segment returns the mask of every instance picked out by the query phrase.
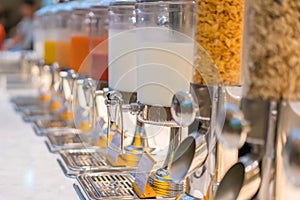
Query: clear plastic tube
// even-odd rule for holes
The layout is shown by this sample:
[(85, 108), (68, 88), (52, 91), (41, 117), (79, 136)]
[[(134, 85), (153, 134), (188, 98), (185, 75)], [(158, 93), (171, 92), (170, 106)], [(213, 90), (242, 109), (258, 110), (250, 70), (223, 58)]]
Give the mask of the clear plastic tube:
[(252, 0), (246, 2), (246, 13), (245, 26), (244, 49), (243, 71), (244, 79), (244, 95), (250, 98), (255, 98), (271, 100), (278, 100), (282, 99), (291, 100), (298, 100), (300, 96), (300, 28), (299, 13), (300, 5), (298, 1), (290, 0)]
[[(197, 0), (196, 23), (195, 41), (197, 42), (194, 62), (195, 67), (194, 76), (194, 83), (199, 84), (222, 83), (227, 86), (234, 86), (240, 84), (242, 49), (243, 16), (244, 14), (244, 0)], [(212, 65), (208, 65), (208, 61), (213, 63)], [(206, 56), (205, 60), (203, 56)]]

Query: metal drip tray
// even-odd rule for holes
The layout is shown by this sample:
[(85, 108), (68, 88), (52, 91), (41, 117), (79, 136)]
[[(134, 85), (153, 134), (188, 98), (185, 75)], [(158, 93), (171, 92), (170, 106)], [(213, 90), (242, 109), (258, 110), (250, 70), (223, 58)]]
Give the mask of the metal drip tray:
[(40, 103), (40, 101), (38, 97), (30, 96), (18, 96), (20, 97), (15, 97), (11, 98), (11, 102), (17, 107), (29, 106), (34, 105), (39, 105)]
[(66, 164), (69, 169), (74, 170), (83, 170), (81, 169), (87, 170), (91, 170), (95, 169), (96, 170), (100, 168), (108, 168), (109, 167), (105, 157), (105, 153), (103, 150), (102, 152), (96, 149), (79, 149), (81, 150), (76, 149), (76, 150), (61, 151), (60, 154), (62, 158)]
[(49, 120), (55, 118), (55, 115), (48, 110), (42, 107), (34, 107), (36, 108), (28, 109), (24, 109), (23, 112), (23, 120), (26, 122), (34, 122), (40, 120)]
[(39, 104), (25, 105), (20, 106), (14, 105), (15, 110), (18, 112), (22, 112), (24, 115), (24, 112), (28, 112), (29, 111), (38, 109), (42, 109), (44, 105), (40, 103)]
[(50, 119), (42, 119), (34, 121), (33, 126), (34, 129), (37, 135), (42, 136), (40, 135), (45, 135), (49, 133), (58, 132), (69, 129), (74, 128), (75, 126), (73, 122), (67, 122), (64, 120), (57, 118), (54, 118)]
[(37, 107), (33, 107), (28, 109), (24, 109), (23, 111), (23, 115), (25, 116), (29, 116), (44, 115), (51, 114), (51, 112), (49, 110), (42, 107), (36, 106)]
[(38, 128), (46, 129), (53, 128), (58, 128), (67, 127), (68, 125), (68, 123), (66, 121), (58, 119), (52, 119), (48, 120), (37, 120), (35, 123)]
[(69, 129), (71, 130), (64, 130), (56, 132), (50, 133), (46, 135), (48, 139), (50, 147), (50, 151), (53, 152), (59, 151), (60, 150), (68, 149), (83, 148), (92, 146), (88, 144), (87, 141), (87, 135), (86, 135), (82, 133), (78, 130), (74, 129)]
[(64, 169), (62, 169), (66, 176), (71, 176), (71, 177), (75, 175), (81, 174), (88, 171), (91, 172), (118, 171), (120, 172), (125, 171), (132, 171), (136, 169), (133, 167), (114, 167), (109, 164), (106, 159), (106, 149), (102, 149), (95, 147), (94, 148), (90, 147), (91, 148), (79, 149), (72, 149), (68, 150), (60, 151), (60, 155), (64, 163), (64, 166), (60, 166)]
[(101, 200), (104, 199), (138, 199), (138, 197), (136, 196), (132, 187), (132, 183), (134, 182), (134, 177), (129, 173), (109, 173), (103, 172), (105, 173), (95, 173), (91, 174), (81, 175), (77, 177), (78, 182), (80, 183), (89, 199)]

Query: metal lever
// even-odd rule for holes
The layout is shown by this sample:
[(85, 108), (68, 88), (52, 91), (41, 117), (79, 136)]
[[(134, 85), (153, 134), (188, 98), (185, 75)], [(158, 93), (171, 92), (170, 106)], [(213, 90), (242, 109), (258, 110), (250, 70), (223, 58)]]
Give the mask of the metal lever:
[(291, 180), (294, 185), (298, 187), (300, 186), (300, 161), (299, 157), (300, 153), (300, 129), (293, 128), (290, 134), (287, 138), (287, 141), (284, 147), (282, 152), (283, 156), (284, 167), (289, 180)]
[[(123, 153), (124, 149), (124, 142), (123, 123), (123, 117), (122, 108), (123, 102), (122, 95), (120, 92), (116, 91), (111, 91), (107, 93), (107, 97), (105, 101), (106, 106), (107, 104), (108, 122), (108, 138), (110, 138), (110, 134), (113, 132), (119, 132), (115, 134), (121, 134), (121, 146), (120, 148)], [(106, 141), (109, 142), (109, 140)], [(106, 145), (109, 146), (109, 145), (110, 144)]]
[(171, 108), (171, 112), (173, 120), (180, 126), (183, 127), (187, 127), (193, 123), (196, 117), (196, 114), (199, 113), (199, 110), (192, 95), (192, 94), (187, 91), (182, 90), (180, 91), (179, 91), (173, 96)]
[[(204, 135), (196, 132), (190, 135), (179, 145), (174, 154), (174, 158), (170, 168), (170, 175), (172, 179), (177, 182), (184, 180), (187, 176), (191, 175), (194, 171), (204, 163), (208, 154), (207, 143)], [(186, 127), (193, 123), (199, 111), (198, 107), (195, 102), (192, 94), (186, 91), (179, 91), (173, 96), (171, 110), (172, 116), (176, 123), (182, 127)]]
[(247, 122), (244, 117), (243, 113), (239, 110), (239, 108), (232, 104), (225, 104), (221, 111), (224, 115), (225, 117), (225, 121), (221, 131), (217, 131), (217, 135), (218, 139), (225, 147), (233, 149), (238, 149), (242, 147), (246, 141), (247, 137), (247, 133), (249, 132), (250, 128), (249, 124)]

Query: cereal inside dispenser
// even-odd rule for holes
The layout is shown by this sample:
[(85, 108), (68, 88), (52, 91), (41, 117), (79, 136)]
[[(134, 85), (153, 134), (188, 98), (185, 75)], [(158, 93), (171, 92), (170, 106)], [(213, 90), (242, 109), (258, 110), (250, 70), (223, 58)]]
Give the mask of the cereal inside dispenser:
[(257, 0), (246, 2), (246, 18), (244, 50), (245, 58), (243, 66), (245, 81), (245, 94), (252, 98), (280, 100), (280, 99), (297, 100), (300, 98), (300, 64), (299, 60), (300, 52), (300, 33), (299, 12), (300, 6), (298, 2), (290, 0), (284, 1), (278, 1), (268, 0), (264, 1)]
[[(200, 84), (217, 83), (222, 82), (227, 86), (234, 86), (239, 85), (240, 80), (242, 40), (244, 6), (244, 0), (197, 0), (196, 23), (196, 28), (195, 41), (197, 42), (194, 62), (195, 66), (194, 79), (193, 83)], [(203, 51), (206, 51), (212, 60), (221, 76), (222, 81), (216, 74), (217, 72), (211, 68), (207, 67), (206, 59), (203, 59)]]

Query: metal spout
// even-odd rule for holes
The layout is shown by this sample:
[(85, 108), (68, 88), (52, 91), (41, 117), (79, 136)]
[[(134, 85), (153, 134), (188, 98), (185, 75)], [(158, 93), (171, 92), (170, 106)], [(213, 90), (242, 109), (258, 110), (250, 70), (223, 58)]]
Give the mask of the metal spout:
[(215, 200), (231, 200), (235, 199), (239, 200), (246, 199), (251, 199), (257, 192), (260, 186), (261, 181), (260, 168), (260, 161), (258, 156), (249, 154), (247, 156), (241, 157), (237, 163), (231, 167), (225, 175), (220, 183), (218, 188), (216, 192)]
[(187, 177), (191, 175), (197, 169), (202, 166), (206, 159), (208, 154), (207, 144), (206, 142), (205, 135), (197, 133), (194, 133), (190, 135), (179, 145), (174, 154), (174, 158), (169, 171), (171, 177), (173, 181), (178, 182), (182, 181), (183, 180)]
[(154, 138), (149, 138), (147, 134), (143, 123), (142, 123), (137, 120), (136, 125), (135, 133), (134, 134), (133, 139), (130, 145), (126, 146), (126, 151), (130, 153), (142, 155), (144, 151), (150, 152), (148, 153), (153, 153), (156, 149), (153, 144), (156, 142), (151, 140), (154, 140)]
[(170, 130), (170, 141), (168, 149), (167, 156), (162, 166), (162, 168), (169, 171), (170, 168), (172, 164), (172, 162), (174, 158), (174, 154), (176, 149), (180, 143), (181, 141), (181, 135), (182, 129), (178, 127), (171, 127)]

